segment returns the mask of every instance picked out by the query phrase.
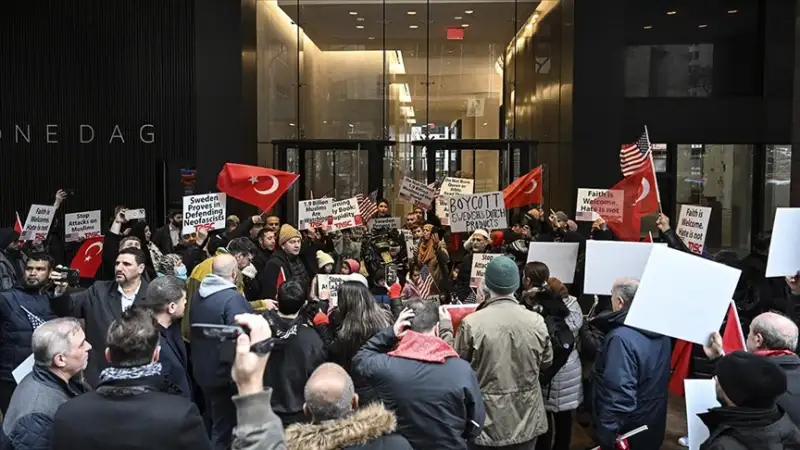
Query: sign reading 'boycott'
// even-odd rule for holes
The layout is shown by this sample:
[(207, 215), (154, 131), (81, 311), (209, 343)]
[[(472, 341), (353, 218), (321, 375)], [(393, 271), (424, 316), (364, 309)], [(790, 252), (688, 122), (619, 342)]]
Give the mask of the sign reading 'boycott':
[(702, 254), (711, 212), (711, 207), (687, 205), (682, 205), (676, 230), (677, 235), (682, 239), (684, 243), (694, 254)]
[(480, 228), (491, 230), (507, 228), (506, 212), (502, 192), (493, 192), (449, 198), (448, 208), (450, 216), (450, 224), (452, 232), (471, 232)]
[(226, 194), (222, 193), (210, 193), (183, 197), (183, 234), (188, 234), (193, 233), (199, 230), (205, 230), (210, 231), (224, 228), (226, 221)]
[(582, 188), (578, 190), (576, 217), (576, 221), (592, 221), (596, 220), (601, 216), (607, 220), (623, 220), (624, 194), (624, 190), (588, 189)]

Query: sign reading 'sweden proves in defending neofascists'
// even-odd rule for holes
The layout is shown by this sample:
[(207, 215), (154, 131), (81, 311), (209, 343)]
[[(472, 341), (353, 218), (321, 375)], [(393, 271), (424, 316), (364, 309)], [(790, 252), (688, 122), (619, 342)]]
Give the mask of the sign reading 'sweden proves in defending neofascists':
[(448, 206), (451, 230), (455, 232), (471, 232), (481, 227), (490, 230), (504, 229), (508, 227), (507, 222), (505, 205), (502, 192), (493, 192), (471, 195), (448, 198)]

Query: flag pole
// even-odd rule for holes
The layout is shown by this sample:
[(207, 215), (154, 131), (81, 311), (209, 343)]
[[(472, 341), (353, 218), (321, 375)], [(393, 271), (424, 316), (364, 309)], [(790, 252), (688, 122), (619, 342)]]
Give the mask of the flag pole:
[(654, 187), (656, 192), (659, 214), (663, 214), (662, 201), (661, 203), (660, 191), (658, 185), (657, 174), (655, 168), (653, 156), (653, 152), (652, 145), (650, 141), (647, 125), (645, 125), (645, 134), (647, 138), (648, 146), (648, 152), (651, 169), (653, 174), (653, 178), (655, 185)]

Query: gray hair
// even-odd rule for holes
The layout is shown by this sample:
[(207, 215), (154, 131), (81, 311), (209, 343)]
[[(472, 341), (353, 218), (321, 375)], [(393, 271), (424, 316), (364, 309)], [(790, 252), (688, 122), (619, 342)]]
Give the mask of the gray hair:
[(70, 317), (64, 317), (51, 320), (46, 322), (35, 329), (32, 336), (32, 341), (31, 345), (35, 363), (38, 365), (48, 367), (52, 364), (54, 357), (60, 354), (65, 354), (71, 352), (71, 346), (70, 337), (81, 330), (81, 324), (77, 319)]
[(631, 278), (622, 278), (615, 281), (612, 287), (611, 292), (612, 299), (615, 295), (616, 296), (623, 301), (626, 308), (632, 304), (639, 286), (639, 281)]
[[(797, 347), (798, 341), (798, 327), (794, 322), (778, 313), (766, 313), (758, 316), (752, 320), (750, 327), (750, 331), (761, 335), (764, 341), (764, 348), (770, 350), (789, 350), (794, 352)], [(776, 317), (770, 317), (774, 314)]]
[(320, 422), (330, 420), (337, 420), (347, 416), (352, 412), (352, 404), (355, 393), (354, 385), (351, 376), (346, 376), (344, 380), (344, 387), (340, 396), (333, 401), (327, 396), (325, 391), (316, 389), (310, 388), (310, 383), (306, 384), (304, 391), (305, 402), (315, 421)]

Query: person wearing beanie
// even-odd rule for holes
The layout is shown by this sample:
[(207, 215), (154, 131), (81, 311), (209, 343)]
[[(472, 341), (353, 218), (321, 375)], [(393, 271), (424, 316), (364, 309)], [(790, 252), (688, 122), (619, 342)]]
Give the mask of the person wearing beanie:
[(319, 270), (317, 275), (314, 276), (312, 280), (309, 296), (312, 301), (319, 301), (318, 282), (318, 277), (321, 275), (333, 274), (334, 260), (330, 255), (320, 250), (315, 253), (316, 255), (317, 265)]
[(457, 269), (457, 273), (453, 283), (452, 295), (461, 303), (475, 303), (475, 295), (471, 286), (471, 276), (474, 257), (475, 254), (488, 253), (491, 249), (490, 234), (488, 230), (484, 229), (476, 229), (464, 245), (465, 250), (467, 251)]
[(0, 231), (0, 291), (4, 291), (9, 290), (16, 286), (20, 281), (24, 279), (25, 271), (25, 259), (19, 240), (20, 235), (12, 228), (2, 228)]
[(280, 228), (278, 235), (278, 246), (267, 262), (263, 272), (258, 274), (258, 279), (261, 290), (261, 298), (268, 299), (275, 299), (278, 287), (285, 281), (296, 281), (306, 289), (310, 289), (312, 271), (306, 265), (306, 260), (300, 257), (302, 242), (302, 237), (299, 231), (289, 224), (283, 224)]
[(483, 449), (513, 445), (515, 449), (533, 449), (536, 438), (547, 431), (548, 426), (539, 379), (539, 371), (552, 363), (553, 353), (547, 328), (542, 316), (523, 307), (514, 296), (520, 285), (519, 270), (514, 260), (505, 256), (497, 256), (488, 264), (477, 297), (480, 304), (476, 311), (463, 318), (456, 339), (454, 347), (460, 357), (470, 362), (477, 375), (484, 400), (487, 418), (482, 433), (472, 441), (470, 448)]
[(340, 275), (347, 275), (352, 274), (359, 273), (360, 269), (360, 264), (356, 260), (352, 259), (345, 259), (342, 263), (340, 270)]
[(720, 358), (716, 364), (715, 389), (720, 406), (697, 415), (709, 429), (709, 436), (699, 448), (703, 450), (758, 449), (779, 449), (800, 448), (800, 431), (792, 422), (789, 416), (777, 404), (777, 399), (787, 391), (787, 379), (783, 370), (768, 357), (742, 351), (736, 351)]

